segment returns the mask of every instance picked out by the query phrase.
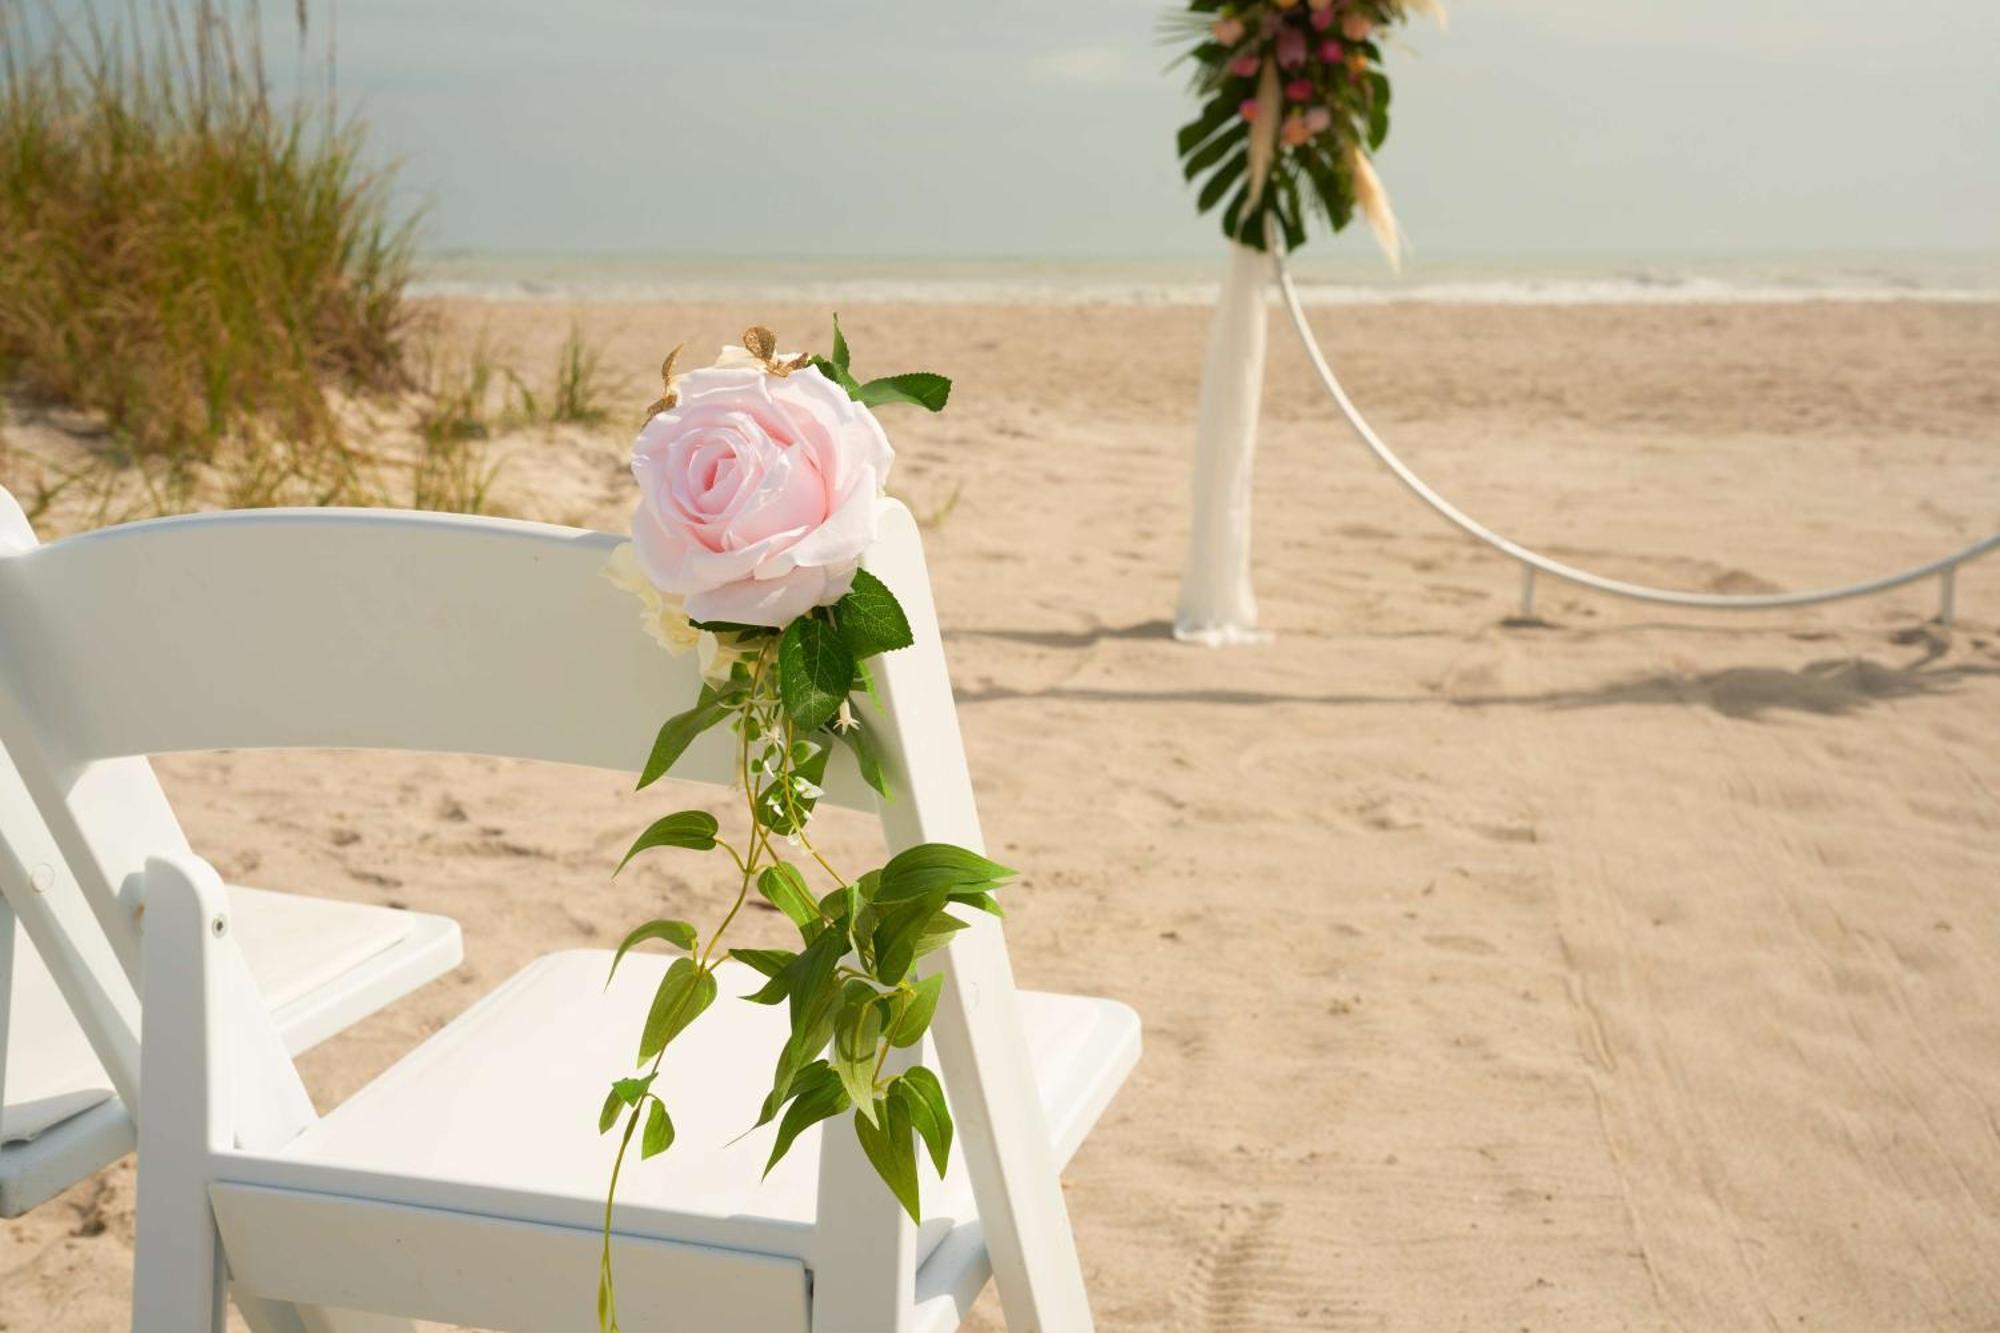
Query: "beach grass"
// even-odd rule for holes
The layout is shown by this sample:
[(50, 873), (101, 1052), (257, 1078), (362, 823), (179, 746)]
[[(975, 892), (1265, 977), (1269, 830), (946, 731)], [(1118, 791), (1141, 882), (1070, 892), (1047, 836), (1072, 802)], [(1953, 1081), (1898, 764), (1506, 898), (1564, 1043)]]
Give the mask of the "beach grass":
[(0, 0), (0, 389), (31, 410), (55, 409), (84, 424), (91, 443), (85, 461), (31, 469), (23, 504), (40, 513), (61, 498), (96, 524), (215, 505), (385, 504), (483, 513), (498, 470), (488, 451), (493, 436), (532, 424), (602, 425), (612, 397), (602, 350), (573, 322), (547, 381), (531, 386), (484, 334), (459, 339), (408, 299), (416, 232), (390, 205), (391, 174), (369, 163), (364, 124), (341, 114), (331, 90), (290, 99), (273, 93), (253, 9), (171, 0), (108, 25), (90, 8), (75, 16)]
[(346, 440), (335, 397), (388, 393), (404, 387), (412, 317), (405, 295), (413, 233), (391, 215), (385, 176), (364, 163), (361, 124), (341, 119), (331, 97), (282, 102), (271, 94), (252, 13), (234, 16), (205, 1), (188, 10), (170, 4), (116, 26), (0, 3), (0, 355), (0, 364), (18, 394), (81, 409), (103, 420), (117, 454), (181, 470), (194, 463), (227, 467), (231, 503), (270, 503), (280, 497), (325, 502), (365, 499), (368, 470)]

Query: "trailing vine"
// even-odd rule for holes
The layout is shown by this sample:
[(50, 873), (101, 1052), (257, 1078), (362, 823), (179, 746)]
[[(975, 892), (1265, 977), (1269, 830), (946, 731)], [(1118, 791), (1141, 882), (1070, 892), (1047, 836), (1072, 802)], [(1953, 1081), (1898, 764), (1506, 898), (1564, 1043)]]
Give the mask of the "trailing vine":
[[(809, 825), (835, 748), (847, 749), (863, 779), (886, 800), (891, 792), (879, 748), (856, 702), (874, 692), (867, 662), (913, 643), (909, 621), (891, 589), (867, 570), (854, 569), (846, 592), (779, 625), (690, 620), (670, 626), (663, 642), (700, 641), (707, 676), (694, 705), (662, 724), (637, 784), (643, 791), (668, 774), (697, 736), (723, 725), (733, 734), (733, 782), (741, 797), (742, 834), (728, 841), (716, 816), (698, 809), (667, 813), (640, 833), (618, 867), (658, 848), (722, 854), (733, 868), (734, 899), (706, 935), (685, 919), (656, 919), (635, 927), (617, 947), (611, 973), (637, 945), (658, 943), (680, 951), (655, 988), (637, 1043), (636, 1073), (613, 1081), (599, 1115), (599, 1133), (623, 1127), (607, 1191), (598, 1302), (601, 1329), (618, 1328), (610, 1242), (618, 1183), (635, 1140), (641, 1160), (669, 1151), (675, 1139), (673, 1112), (656, 1085), (674, 1041), (716, 1001), (721, 961), (734, 959), (764, 978), (747, 1002), (785, 1008), (789, 1024), (755, 1128), (777, 1122), (766, 1175), (810, 1126), (848, 1113), (864, 1155), (910, 1217), (919, 1221), (918, 1144), (941, 1175), (946, 1170), (954, 1127), (939, 1078), (919, 1062), (889, 1073), (892, 1054), (919, 1046), (939, 1004), (943, 974), (918, 975), (918, 963), (966, 926), (953, 907), (1000, 912), (994, 893), (1015, 872), (967, 849), (936, 843), (913, 847), (858, 875), (837, 868), (814, 842)], [(950, 384), (937, 375), (905, 375), (861, 384), (849, 374), (849, 350), (836, 322), (832, 357), (780, 358), (767, 331), (751, 329), (744, 345), (769, 373), (816, 372), (863, 406), (894, 401), (941, 409)], [(754, 892), (785, 916), (798, 933), (796, 949), (731, 947), (726, 936)], [(671, 409), (678, 398), (669, 357), (666, 395), (653, 411)], [(660, 595), (640, 586), (656, 634)]]

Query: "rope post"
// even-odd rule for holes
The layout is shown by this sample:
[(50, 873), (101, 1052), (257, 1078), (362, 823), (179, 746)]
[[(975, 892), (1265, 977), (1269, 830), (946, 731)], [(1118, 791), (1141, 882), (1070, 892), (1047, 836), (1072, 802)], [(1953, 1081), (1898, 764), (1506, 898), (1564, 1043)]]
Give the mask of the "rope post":
[(1520, 618), (1524, 620), (1532, 620), (1535, 614), (1534, 607), (1536, 590), (1535, 567), (1523, 561), (1520, 600)]
[(1937, 618), (1939, 624), (1947, 629), (1953, 627), (1955, 615), (1955, 588), (1957, 565), (1946, 566), (1940, 576), (1940, 600)]

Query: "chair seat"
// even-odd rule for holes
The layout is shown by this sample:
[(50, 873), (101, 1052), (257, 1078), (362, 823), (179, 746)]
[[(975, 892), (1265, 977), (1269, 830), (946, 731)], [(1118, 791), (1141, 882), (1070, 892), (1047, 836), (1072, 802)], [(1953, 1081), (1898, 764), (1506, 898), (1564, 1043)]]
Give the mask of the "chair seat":
[[(629, 955), (607, 990), (608, 951), (571, 951), (533, 963), (272, 1157), (232, 1156), (223, 1171), (225, 1180), (577, 1227), (602, 1226), (603, 1196), (619, 1135), (596, 1133), (597, 1116), (611, 1079), (631, 1072), (641, 1020), (669, 960), (658, 955)], [(750, 1132), (786, 1033), (785, 1009), (743, 1002), (764, 980), (740, 964), (724, 963), (716, 1003), (674, 1043), (657, 1086), (670, 1108), (678, 1136), (669, 1154), (643, 1163), (634, 1151), (621, 1180), (615, 1226), (623, 1234), (808, 1260), (816, 1207), (819, 1126), (800, 1136), (781, 1165), (762, 1178), (775, 1127)], [(1022, 1017), (1059, 1161), (1070, 1157), (1137, 1059), (1140, 1023), (1131, 1009), (1111, 1001), (1023, 992)], [(955, 1150), (942, 1184), (925, 1163), (919, 1264), (953, 1229), (975, 1216), (967, 1171)], [(845, 1117), (828, 1123), (849, 1134)]]
[[(232, 920), (258, 988), (291, 1052), (303, 1051), (457, 965), (463, 953), (457, 922), (423, 913), (232, 886)], [(132, 1149), (132, 1130), (108, 1078), (26, 934), (16, 925), (6, 1051), (5, 1098), (0, 1121), (0, 1215), (15, 1215)]]

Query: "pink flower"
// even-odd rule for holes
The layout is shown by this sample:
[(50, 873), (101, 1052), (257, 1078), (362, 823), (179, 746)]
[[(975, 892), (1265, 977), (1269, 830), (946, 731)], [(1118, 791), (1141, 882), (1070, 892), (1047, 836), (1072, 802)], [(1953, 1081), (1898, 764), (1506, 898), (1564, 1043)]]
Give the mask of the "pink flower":
[(1321, 43), (1318, 52), (1319, 57), (1322, 62), (1330, 65), (1339, 63), (1343, 58), (1343, 49), (1339, 43), (1330, 39)]
[(648, 421), (633, 446), (632, 467), (642, 495), (632, 521), (634, 551), (647, 577), (662, 593), (682, 597), (691, 619), (782, 627), (810, 609), (842, 597), (877, 530), (877, 506), (895, 455), (875, 417), (814, 368), (779, 377), (760, 368), (718, 367), (686, 373), (674, 382), (680, 401)]
[(1288, 100), (1303, 103), (1311, 100), (1314, 95), (1314, 88), (1309, 80), (1301, 78), (1292, 80), (1285, 85), (1284, 91)]
[(1324, 31), (1332, 25), (1335, 16), (1331, 8), (1316, 8), (1311, 12), (1309, 19), (1311, 27), (1316, 31)]
[(1325, 105), (1310, 107), (1305, 113), (1305, 119), (1308, 129), (1317, 134), (1325, 132), (1332, 125), (1332, 113)]
[(1373, 30), (1373, 23), (1366, 15), (1356, 11), (1350, 11), (1344, 15), (1341, 25), (1343, 35), (1351, 42), (1359, 42), (1367, 40)]
[(1334, 0), (1308, 0), (1308, 7), (1314, 14), (1331, 13), (1334, 5)]
[(1286, 145), (1295, 147), (1305, 144), (1312, 136), (1304, 116), (1294, 112), (1283, 124), (1280, 137)]
[(1257, 74), (1261, 63), (1260, 58), (1254, 53), (1245, 53), (1232, 58), (1228, 65), (1229, 72), (1239, 77), (1251, 77)]
[(1245, 34), (1245, 27), (1241, 20), (1232, 16), (1226, 16), (1213, 23), (1210, 30), (1217, 42), (1226, 47), (1233, 47), (1241, 41)]
[(1259, 115), (1259, 108), (1257, 98), (1245, 98), (1239, 106), (1239, 115), (1246, 122), (1255, 123)]
[(1298, 28), (1287, 27), (1278, 36), (1276, 44), (1276, 59), (1280, 67), (1288, 69), (1298, 68), (1307, 61), (1307, 45), (1305, 35)]

